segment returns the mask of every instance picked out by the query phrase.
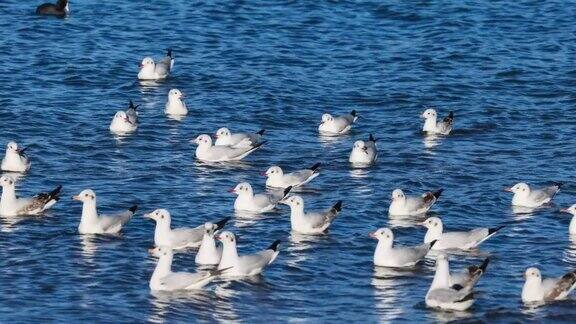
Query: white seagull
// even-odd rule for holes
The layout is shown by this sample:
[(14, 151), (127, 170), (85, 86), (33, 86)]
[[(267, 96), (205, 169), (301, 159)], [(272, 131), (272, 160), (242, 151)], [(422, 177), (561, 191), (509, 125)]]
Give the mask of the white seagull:
[(441, 121), (437, 123), (437, 112), (433, 109), (427, 109), (422, 113), (421, 117), (425, 119), (425, 122), (423, 128), (423, 132), (426, 132), (428, 134), (433, 134), (448, 135), (452, 130), (454, 118), (454, 113), (451, 111), (448, 116)]
[(406, 196), (401, 189), (395, 189), (392, 193), (392, 201), (389, 207), (389, 214), (393, 216), (416, 216), (424, 214), (434, 205), (441, 195), (444, 189), (438, 189), (440, 190), (426, 192), (420, 196)]
[(77, 195), (72, 197), (73, 200), (81, 201), (83, 205), (81, 220), (78, 229), (80, 234), (114, 234), (119, 232), (122, 228), (132, 217), (135, 213), (137, 206), (135, 205), (131, 207), (126, 211), (115, 215), (98, 215), (97, 210), (97, 206), (96, 195), (94, 191), (90, 189), (85, 189)]
[(358, 119), (357, 112), (353, 110), (348, 114), (338, 117), (334, 117), (327, 113), (322, 116), (322, 120), (318, 128), (320, 134), (330, 136), (336, 136), (348, 133), (351, 128), (353, 123)]
[(522, 301), (525, 303), (539, 303), (565, 299), (576, 287), (576, 271), (572, 271), (559, 278), (551, 278), (543, 279), (540, 270), (534, 267), (531, 267), (526, 270), (524, 275), (526, 280), (522, 290)]
[(423, 242), (428, 243), (437, 240), (432, 249), (437, 250), (453, 249), (468, 250), (473, 249), (477, 247), (486, 240), (490, 238), (505, 226), (501, 226), (493, 228), (476, 228), (469, 231), (449, 232), (443, 232), (443, 225), (441, 219), (437, 217), (430, 217), (421, 224), (428, 229)]
[(316, 212), (304, 212), (304, 203), (303, 198), (297, 195), (293, 195), (281, 201), (281, 203), (290, 206), (291, 210), (291, 227), (293, 231), (303, 234), (320, 234), (326, 231), (336, 217), (340, 212), (342, 208), (342, 200), (338, 201), (335, 205), (326, 211)]
[(274, 188), (286, 188), (290, 186), (294, 188), (302, 186), (306, 184), (315, 178), (319, 175), (319, 171), (320, 163), (316, 163), (311, 167), (307, 169), (299, 170), (289, 173), (284, 174), (283, 170), (278, 166), (272, 166), (265, 172), (261, 174), (267, 177), (266, 186)]
[(286, 188), (281, 194), (275, 193), (254, 194), (250, 184), (246, 182), (242, 182), (232, 189), (228, 191), (235, 194), (238, 196), (235, 201), (234, 205), (234, 209), (238, 211), (245, 211), (257, 213), (265, 213), (275, 208), (280, 201), (286, 197), (292, 188), (292, 187)]
[(171, 267), (172, 266), (173, 254), (172, 250), (168, 247), (164, 246), (160, 246), (148, 250), (149, 253), (159, 258), (159, 259), (150, 280), (149, 286), (151, 290), (156, 291), (196, 290), (205, 286), (221, 274), (225, 270), (214, 270), (202, 271), (194, 273), (180, 272), (172, 272)]
[(357, 140), (354, 144), (351, 153), (349, 157), (349, 162), (355, 165), (371, 165), (377, 160), (378, 154), (376, 144), (376, 140), (371, 133), (368, 141)]
[(257, 132), (253, 133), (236, 133), (232, 134), (228, 128), (223, 127), (217, 130), (215, 134), (216, 139), (215, 144), (217, 146), (229, 146), (237, 148), (254, 146), (262, 142), (262, 138), (264, 134), (265, 130), (263, 129)]
[(576, 203), (568, 208), (559, 210), (562, 212), (571, 214), (573, 216), (570, 223), (569, 228), (569, 234), (572, 235), (576, 235)]
[(400, 268), (415, 266), (419, 261), (423, 260), (436, 241), (434, 241), (420, 245), (411, 247), (406, 246), (398, 247), (393, 247), (394, 239), (394, 233), (388, 228), (381, 228), (373, 232), (369, 233), (369, 236), (379, 241), (374, 252), (373, 261), (376, 266)]
[(176, 89), (171, 89), (168, 94), (168, 100), (165, 106), (165, 114), (170, 115), (179, 115), (183, 116), (188, 114), (188, 110), (185, 102), (182, 100), (185, 96), (180, 90)]
[(137, 129), (138, 125), (138, 114), (136, 110), (138, 106), (137, 104), (136, 107), (130, 99), (129, 103), (129, 107), (127, 111), (119, 111), (115, 114), (111, 123), (109, 129), (112, 133), (119, 134), (123, 134), (133, 132)]
[(216, 242), (215, 237), (217, 231), (222, 229), (224, 225), (230, 218), (229, 217), (224, 219), (217, 223), (206, 222), (204, 225), (204, 232), (200, 247), (195, 257), (195, 263), (199, 265), (218, 265), (220, 262), (222, 254), (222, 246), (217, 246)]
[(8, 176), (2, 176), (0, 179), (0, 185), (2, 188), (2, 193), (0, 201), (0, 215), (5, 216), (33, 215), (37, 215), (53, 206), (59, 199), (59, 197), (62, 186), (59, 186), (50, 192), (46, 193), (40, 193), (33, 197), (27, 198), (16, 198), (15, 183), (14, 179)]
[(461, 276), (467, 280), (457, 284), (450, 274), (448, 258), (443, 252), (437, 256), (436, 265), (436, 270), (433, 281), (425, 297), (425, 302), (428, 307), (454, 311), (464, 311), (471, 307), (474, 302), (473, 291), (474, 286), (485, 271), (488, 261), (484, 261), (481, 266), (475, 266), (467, 268), (467, 276)]
[(140, 71), (138, 74), (138, 80), (157, 80), (164, 79), (168, 77), (173, 68), (174, 63), (174, 59), (172, 55), (172, 50), (168, 48), (166, 56), (157, 63), (150, 57), (145, 57), (142, 61), (140, 65)]
[(532, 208), (536, 208), (541, 206), (550, 202), (559, 191), (563, 184), (558, 182), (546, 187), (535, 189), (531, 189), (529, 185), (525, 183), (521, 182), (516, 184), (512, 187), (503, 189), (506, 191), (514, 193), (512, 200), (512, 206), (518, 206)]
[(279, 248), (280, 240), (275, 241), (266, 249), (258, 253), (247, 255), (238, 255), (235, 235), (229, 231), (224, 231), (216, 238), (223, 243), (223, 251), (221, 260), (217, 268), (224, 271), (222, 275), (228, 277), (238, 277), (251, 276), (259, 274), (269, 265), (274, 261), (279, 253)]
[[(193, 228), (185, 227), (171, 229), (171, 216), (168, 210), (164, 209), (157, 209), (149, 213), (144, 215), (144, 217), (154, 220), (156, 223), (154, 235), (154, 242), (155, 246), (167, 246), (173, 249), (184, 249), (190, 247), (197, 247), (201, 244), (204, 233), (204, 224)], [(223, 227), (229, 218), (227, 218), (215, 224), (220, 228)]]
[(236, 161), (242, 159), (266, 143), (266, 141), (256, 144), (244, 147), (218, 146), (213, 146), (211, 136), (204, 134), (197, 136), (192, 142), (198, 145), (195, 152), (195, 155), (198, 160), (206, 162), (219, 162)]
[(26, 172), (30, 169), (31, 163), (28, 157), (25, 152), (28, 148), (20, 148), (17, 143), (12, 141), (7, 144), (6, 148), (6, 152), (1, 164), (1, 171), (18, 172)]

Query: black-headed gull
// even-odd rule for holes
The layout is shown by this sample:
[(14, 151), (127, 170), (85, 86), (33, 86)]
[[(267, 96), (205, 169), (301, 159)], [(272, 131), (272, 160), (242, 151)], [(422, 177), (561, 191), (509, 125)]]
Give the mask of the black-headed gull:
[(55, 4), (49, 3), (45, 3), (38, 6), (36, 10), (36, 15), (46, 15), (60, 17), (58, 18), (63, 18), (70, 14), (69, 4), (68, 0), (58, 0)]
[(246, 255), (238, 255), (236, 238), (234, 234), (225, 230), (219, 234), (217, 238), (219, 240), (223, 243), (223, 251), (221, 260), (218, 266), (218, 270), (223, 270), (222, 276), (231, 277), (238, 277), (251, 276), (259, 274), (269, 265), (274, 261), (279, 253), (279, 248), (280, 240), (275, 241), (266, 249), (258, 253)]
[(228, 128), (222, 127), (216, 131), (215, 136), (216, 138), (215, 145), (218, 146), (244, 147), (250, 147), (262, 142), (262, 138), (264, 134), (265, 130), (263, 129), (257, 132), (253, 133), (236, 133), (232, 134)]
[(568, 208), (559, 210), (562, 212), (571, 214), (573, 216), (570, 223), (569, 228), (569, 234), (572, 235), (576, 235), (576, 203)]
[(406, 246), (398, 247), (393, 247), (394, 239), (394, 233), (388, 228), (381, 228), (373, 232), (369, 233), (369, 236), (379, 241), (374, 252), (373, 261), (376, 266), (400, 268), (407, 267), (411, 267), (415, 265), (420, 261), (423, 260), (436, 241), (434, 241), (411, 247)]
[(449, 232), (443, 232), (443, 224), (440, 218), (436, 217), (430, 217), (421, 224), (428, 229), (423, 242), (428, 243), (437, 240), (436, 244), (431, 249), (436, 250), (452, 249), (469, 250), (475, 248), (498, 232), (498, 231), (505, 226), (500, 226), (493, 228), (476, 228), (469, 231)]
[(222, 229), (224, 225), (230, 218), (229, 217), (224, 219), (217, 223), (208, 222), (204, 224), (204, 232), (200, 247), (195, 257), (195, 263), (199, 265), (218, 265), (220, 262), (222, 254), (222, 246), (217, 246), (215, 238), (216, 232)]
[(319, 168), (321, 164), (317, 163), (311, 167), (307, 169), (299, 170), (289, 173), (284, 173), (282, 169), (278, 166), (272, 166), (265, 172), (261, 174), (267, 177), (266, 186), (274, 188), (286, 188), (290, 186), (294, 188), (302, 186), (306, 184), (318, 176), (320, 170)]
[(117, 234), (122, 228), (132, 217), (135, 213), (138, 206), (134, 205), (124, 212), (114, 215), (98, 215), (97, 210), (97, 204), (96, 195), (94, 191), (90, 189), (85, 189), (77, 195), (72, 197), (72, 199), (82, 202), (83, 206), (81, 220), (78, 229), (80, 234)]
[(238, 211), (245, 211), (257, 213), (265, 213), (275, 208), (280, 201), (286, 197), (292, 188), (292, 187), (286, 188), (283, 192), (256, 194), (254, 194), (252, 187), (248, 182), (241, 182), (233, 188), (228, 191), (235, 194), (238, 196), (235, 201), (234, 205), (234, 209)]
[(476, 283), (485, 271), (487, 263), (487, 261), (483, 262), (484, 267), (468, 267), (468, 281), (456, 284), (450, 274), (448, 258), (443, 252), (437, 256), (436, 263), (436, 270), (434, 278), (425, 298), (425, 302), (428, 307), (454, 311), (464, 311), (471, 307), (475, 300), (472, 291)]
[(569, 272), (559, 278), (551, 278), (543, 279), (540, 270), (534, 266), (525, 270), (525, 282), (522, 291), (522, 301), (525, 303), (541, 303), (565, 299), (576, 287), (576, 271)]
[(28, 148), (20, 148), (16, 142), (11, 141), (7, 144), (6, 149), (5, 155), (2, 161), (1, 166), (1, 171), (18, 172), (26, 172), (30, 169), (31, 163), (28, 157), (25, 152)]
[[(167, 246), (174, 250), (183, 249), (190, 247), (197, 247), (201, 244), (204, 233), (204, 224), (193, 228), (185, 227), (171, 229), (171, 215), (169, 211), (165, 209), (157, 209), (144, 215), (144, 217), (155, 221), (156, 223), (154, 235), (154, 242), (155, 246)], [(216, 224), (217, 228), (221, 228), (225, 225), (229, 218), (226, 218)]]
[(223, 270), (214, 270), (202, 271), (194, 273), (182, 272), (172, 272), (173, 251), (168, 246), (161, 246), (149, 249), (149, 253), (159, 258), (154, 271), (150, 279), (149, 286), (151, 290), (156, 291), (197, 290), (195, 289), (200, 289), (208, 284), (223, 272)]
[(280, 202), (291, 207), (291, 227), (293, 231), (303, 234), (320, 234), (326, 231), (336, 217), (340, 212), (342, 208), (342, 200), (338, 201), (335, 205), (326, 211), (314, 212), (304, 212), (304, 201), (301, 196), (295, 195), (291, 195)]
[(37, 215), (53, 206), (59, 200), (60, 192), (63, 186), (59, 186), (50, 192), (46, 193), (40, 193), (33, 197), (27, 198), (17, 198), (15, 190), (15, 180), (7, 175), (0, 177), (0, 185), (2, 188), (2, 193), (0, 201), (0, 215), (5, 216), (32, 215)]
[(437, 123), (437, 114), (435, 110), (430, 108), (425, 110), (422, 114), (421, 117), (425, 119), (425, 122), (423, 128), (423, 132), (426, 132), (428, 134), (433, 134), (448, 135), (452, 130), (454, 118), (454, 113), (451, 111), (448, 116), (441, 121)]
[(109, 129), (112, 133), (119, 134), (123, 134), (133, 132), (137, 129), (138, 125), (138, 115), (136, 111), (138, 106), (133, 104), (133, 103), (130, 99), (129, 104), (127, 111), (120, 111), (116, 112), (110, 125)]
[(348, 114), (342, 116), (334, 117), (330, 114), (327, 113), (322, 116), (322, 120), (318, 128), (320, 134), (325, 135), (331, 136), (335, 136), (345, 134), (349, 132), (351, 128), (353, 123), (358, 119), (357, 112), (353, 110)]
[(533, 208), (539, 207), (550, 202), (560, 190), (562, 183), (553, 183), (552, 185), (540, 188), (535, 189), (531, 189), (529, 185), (525, 183), (521, 182), (509, 188), (504, 188), (505, 191), (514, 193), (512, 200), (512, 205), (517, 206)]
[(444, 189), (438, 189), (440, 190), (426, 192), (420, 196), (406, 196), (401, 189), (395, 189), (392, 193), (392, 201), (389, 207), (389, 214), (393, 216), (416, 216), (424, 214), (434, 205), (441, 195)]
[(349, 162), (355, 165), (370, 165), (374, 163), (377, 159), (378, 155), (376, 144), (376, 140), (372, 134), (370, 134), (368, 141), (357, 140), (354, 144), (351, 153), (349, 157)]
[(218, 146), (212, 145), (212, 140), (210, 136), (206, 134), (202, 134), (192, 141), (199, 146), (195, 150), (195, 155), (198, 160), (206, 162), (219, 162), (236, 161), (242, 159), (266, 143), (266, 141), (256, 144), (244, 147)]
[(178, 89), (171, 89), (168, 94), (168, 100), (165, 106), (165, 114), (170, 115), (179, 115), (183, 116), (188, 114), (188, 110), (186, 104), (183, 99), (185, 97), (183, 93)]
[(153, 58), (149, 57), (145, 57), (142, 61), (140, 65), (140, 71), (138, 74), (138, 80), (155, 80), (164, 79), (168, 77), (173, 68), (174, 63), (174, 59), (172, 53), (172, 49), (168, 49), (165, 57), (156, 63)]

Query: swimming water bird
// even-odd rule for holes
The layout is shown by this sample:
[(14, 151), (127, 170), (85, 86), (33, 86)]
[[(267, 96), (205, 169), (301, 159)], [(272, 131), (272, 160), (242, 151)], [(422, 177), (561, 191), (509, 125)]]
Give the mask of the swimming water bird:
[(171, 89), (168, 94), (168, 100), (165, 106), (165, 114), (170, 115), (178, 115), (182, 116), (188, 114), (188, 110), (186, 104), (183, 99), (185, 96), (180, 90), (176, 89)]
[(214, 270), (202, 271), (194, 273), (182, 272), (172, 272), (173, 251), (168, 246), (161, 246), (149, 249), (149, 253), (159, 258), (156, 267), (150, 279), (149, 286), (151, 290), (156, 291), (198, 290), (204, 287), (221, 274), (225, 270)]
[(200, 247), (195, 257), (195, 263), (199, 265), (218, 265), (221, 259), (223, 247), (221, 246), (217, 246), (215, 236), (216, 236), (216, 232), (222, 229), (224, 225), (230, 218), (228, 217), (217, 223), (206, 222), (204, 225), (204, 232)]
[(26, 153), (27, 148), (20, 148), (17, 143), (11, 141), (7, 144), (6, 149), (5, 155), (2, 161), (1, 166), (2, 171), (17, 172), (26, 172), (30, 169), (31, 163)]
[(132, 217), (136, 211), (137, 207), (135, 204), (127, 210), (121, 213), (113, 215), (98, 215), (97, 210), (97, 204), (96, 195), (94, 191), (90, 189), (85, 189), (77, 195), (72, 197), (72, 199), (83, 203), (82, 215), (78, 229), (80, 234), (117, 234), (122, 228)]
[[(487, 261), (482, 264), (483, 266), (474, 268), (474, 273), (470, 276), (468, 281), (460, 283), (454, 283), (452, 277), (451, 279), (448, 257), (442, 253), (437, 256), (436, 263), (436, 271), (431, 285), (426, 295), (425, 300), (427, 307), (436, 308), (444, 310), (457, 311), (464, 311), (471, 307), (475, 301), (472, 290), (474, 286), (486, 269)], [(472, 268), (468, 267), (469, 273)]]
[(116, 112), (110, 125), (109, 129), (112, 133), (119, 134), (123, 134), (132, 132), (136, 130), (138, 126), (138, 114), (136, 110), (138, 106), (133, 104), (131, 99), (127, 111), (120, 111)]
[(192, 142), (198, 145), (195, 152), (195, 155), (198, 160), (208, 162), (219, 162), (236, 161), (242, 159), (266, 143), (266, 141), (256, 144), (244, 147), (237, 147), (239, 148), (228, 146), (216, 146), (212, 145), (212, 140), (210, 136), (205, 134), (201, 134)]
[(379, 241), (374, 252), (373, 261), (376, 266), (401, 268), (408, 267), (412, 267), (425, 258), (425, 257), (436, 241), (434, 241), (411, 247), (406, 246), (398, 247), (399, 246), (393, 247), (394, 239), (394, 233), (388, 228), (381, 228), (373, 232), (369, 233), (369, 236)]
[(237, 241), (235, 235), (227, 230), (219, 234), (217, 238), (219, 240), (223, 243), (223, 251), (221, 260), (218, 266), (218, 270), (223, 270), (223, 276), (228, 277), (238, 277), (251, 276), (259, 274), (269, 265), (275, 260), (279, 253), (279, 248), (280, 240), (275, 241), (266, 249), (258, 253), (246, 255), (238, 255), (237, 248)]
[[(167, 209), (157, 209), (149, 213), (144, 215), (144, 217), (154, 220), (156, 223), (154, 235), (154, 242), (155, 246), (167, 246), (174, 250), (192, 247), (197, 247), (201, 244), (204, 233), (204, 224), (193, 228), (186, 227), (171, 229), (171, 215)], [(216, 224), (219, 230), (225, 225), (229, 218), (226, 218)]]
[(392, 193), (391, 202), (389, 209), (389, 214), (393, 216), (416, 216), (425, 214), (436, 202), (442, 194), (443, 189), (438, 189), (440, 190), (426, 192), (420, 196), (406, 196), (401, 189), (395, 189)]
[(535, 208), (542, 206), (550, 202), (560, 190), (563, 184), (558, 182), (552, 184), (552, 185), (536, 189), (531, 189), (529, 185), (525, 183), (521, 182), (509, 188), (505, 188), (504, 191), (515, 193), (512, 199), (512, 205), (524, 207)]
[(452, 130), (454, 119), (454, 113), (451, 111), (448, 116), (441, 121), (437, 123), (437, 114), (435, 110), (430, 108), (425, 110), (422, 114), (421, 117), (425, 119), (425, 122), (423, 127), (423, 131), (430, 135), (435, 134), (444, 135), (448, 135)]
[(559, 278), (551, 278), (543, 279), (540, 270), (534, 266), (526, 270), (524, 275), (525, 281), (522, 291), (522, 301), (525, 303), (542, 303), (565, 299), (576, 287), (576, 271), (569, 272)]
[(441, 219), (437, 217), (430, 217), (421, 224), (428, 229), (423, 242), (428, 243), (437, 240), (432, 249), (437, 250), (452, 249), (469, 250), (475, 248), (498, 232), (503, 226), (492, 228), (476, 228), (469, 231), (447, 232), (443, 232), (443, 225)]
[(58, 186), (50, 192), (46, 193), (41, 193), (29, 198), (20, 198), (16, 197), (15, 187), (15, 183), (14, 179), (8, 176), (2, 176), (0, 179), (0, 185), (2, 188), (2, 194), (0, 200), (0, 215), (5, 216), (33, 215), (37, 215), (52, 207), (59, 199), (62, 186)]
[(235, 194), (238, 196), (235, 201), (234, 205), (234, 209), (238, 211), (245, 211), (257, 213), (265, 213), (275, 208), (280, 201), (286, 197), (292, 188), (293, 187), (288, 187), (281, 193), (272, 193), (254, 194), (252, 187), (248, 182), (243, 182), (228, 191)]
[(36, 12), (37, 15), (46, 15), (55, 16), (61, 18), (63, 18), (70, 14), (69, 4), (69, 0), (58, 0), (55, 4), (49, 3), (45, 3), (37, 7)]
[(568, 208), (559, 210), (562, 212), (571, 214), (573, 216), (570, 223), (569, 228), (569, 234), (572, 235), (576, 235), (576, 203)]
[(215, 135), (216, 139), (215, 144), (216, 146), (225, 145), (233, 147), (247, 147), (255, 145), (262, 142), (262, 138), (264, 134), (265, 130), (263, 129), (257, 132), (253, 133), (236, 133), (232, 134), (228, 128), (223, 127), (217, 130)]
[(326, 211), (316, 212), (304, 212), (304, 200), (299, 195), (291, 195), (280, 202), (291, 207), (291, 227), (293, 231), (303, 234), (320, 234), (326, 231), (336, 217), (340, 212), (342, 208), (342, 200), (338, 201), (335, 205)]
[(318, 176), (320, 171), (320, 163), (316, 163), (311, 167), (307, 169), (299, 170), (289, 173), (284, 173), (282, 169), (278, 166), (272, 166), (265, 172), (262, 175), (267, 177), (266, 186), (274, 188), (286, 188), (290, 186), (294, 188), (302, 186), (306, 184)]
[(376, 140), (371, 133), (368, 141), (357, 140), (354, 144), (351, 153), (349, 157), (349, 162), (355, 165), (371, 165), (377, 160), (378, 154), (376, 144)]
[(353, 124), (358, 118), (357, 112), (353, 109), (350, 113), (342, 116), (334, 117), (327, 113), (322, 116), (322, 120), (318, 128), (320, 134), (328, 136), (336, 136), (345, 134), (349, 132)]
[(145, 57), (142, 61), (140, 65), (140, 71), (138, 74), (138, 80), (158, 80), (167, 78), (171, 72), (173, 68), (174, 63), (174, 59), (172, 53), (172, 49), (168, 49), (165, 57), (156, 63), (153, 58), (149, 57)]

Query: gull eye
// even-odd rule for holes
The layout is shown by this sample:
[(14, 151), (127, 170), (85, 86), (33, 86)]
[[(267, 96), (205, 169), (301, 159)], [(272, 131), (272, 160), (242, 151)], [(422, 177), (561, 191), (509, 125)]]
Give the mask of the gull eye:
[(86, 197), (88, 197), (88, 194), (83, 195)]
[(297, 205), (300, 205), (300, 202), (296, 202)]

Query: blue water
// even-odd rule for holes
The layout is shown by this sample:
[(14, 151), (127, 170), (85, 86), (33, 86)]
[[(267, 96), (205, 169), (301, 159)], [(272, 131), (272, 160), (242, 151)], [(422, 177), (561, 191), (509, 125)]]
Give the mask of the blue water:
[[(576, 241), (570, 241), (567, 228), (570, 218), (557, 210), (576, 201), (573, 173), (576, 126), (573, 121), (576, 101), (576, 7), (572, 1), (429, 1), (104, 1), (72, 0), (72, 17), (64, 20), (35, 17), (35, 2), (4, 0), (0, 4), (0, 145), (12, 139), (30, 148), (32, 171), (18, 182), (20, 195), (30, 195), (62, 183), (65, 197), (45, 216), (19, 219), (0, 217), (0, 322), (48, 321), (138, 322), (238, 320), (243, 322), (330, 321), (438, 321), (463, 319), (488, 321), (574, 320), (575, 299), (535, 309), (524, 308), (519, 300), (525, 267), (540, 265), (545, 276), (557, 276), (576, 267)], [(119, 236), (86, 237), (76, 233), (82, 207), (68, 197), (88, 187), (97, 191), (101, 212), (112, 212), (139, 203), (138, 215), (159, 207), (171, 210), (174, 226), (190, 226), (228, 216), (235, 217), (227, 228), (237, 233), (242, 253), (258, 250), (281, 238), (281, 255), (263, 276), (241, 282), (218, 282), (202, 293), (150, 294), (147, 283), (156, 262), (145, 250), (153, 244), (153, 224), (136, 216)], [(432, 213), (441, 217), (449, 230), (506, 224), (506, 228), (474, 252), (451, 257), (454, 271), (491, 256), (492, 262), (477, 288), (477, 302), (468, 313), (447, 313), (426, 309), (423, 300), (433, 276), (433, 259), (408, 273), (373, 269), (372, 255), (375, 244), (366, 234), (382, 226), (394, 227), (398, 244), (418, 244), (425, 230), (387, 217), (390, 192), (398, 186), (413, 194), (442, 187), (446, 190)], [(288, 210), (283, 208), (253, 220), (233, 216), (233, 197), (225, 191), (240, 181), (249, 180), (258, 191), (265, 189), (261, 172), (274, 163), (290, 169), (307, 167), (319, 161), (323, 163), (322, 174), (302, 192), (309, 209), (325, 208), (342, 198), (345, 208), (326, 235), (306, 239), (290, 233)], [(268, 144), (241, 163), (218, 167), (195, 162), (192, 138), (199, 133), (211, 133), (224, 125), (235, 131), (267, 130)], [(554, 205), (523, 216), (512, 213), (509, 194), (500, 190), (521, 180), (540, 186), (553, 180), (566, 182)], [(135, 79), (142, 56), (162, 56), (166, 47), (173, 47), (176, 59), (173, 77), (155, 85), (142, 85)], [(419, 115), (426, 106), (435, 106), (442, 115), (453, 109), (456, 115), (455, 132), (447, 138), (431, 141), (421, 137)], [(362, 115), (351, 134), (334, 140), (319, 138), (316, 129), (323, 112), (343, 113), (355, 108)], [(379, 141), (380, 159), (373, 168), (352, 171), (346, 161), (353, 142), (373, 132)], [(141, 104), (139, 130), (128, 138), (114, 138), (107, 129), (114, 112), (124, 108), (129, 98)], [(162, 114), (167, 92), (174, 87), (186, 92), (190, 114), (182, 121), (169, 120)], [(176, 256), (173, 269), (194, 271), (194, 250)]]

